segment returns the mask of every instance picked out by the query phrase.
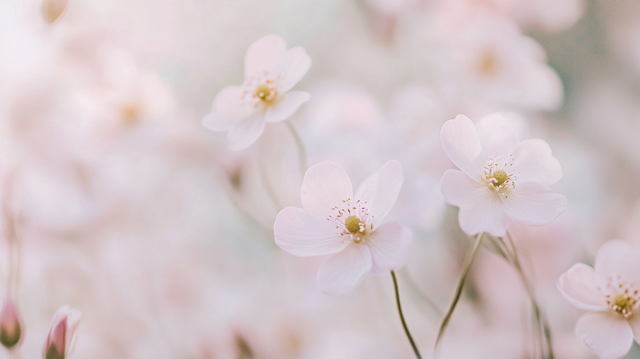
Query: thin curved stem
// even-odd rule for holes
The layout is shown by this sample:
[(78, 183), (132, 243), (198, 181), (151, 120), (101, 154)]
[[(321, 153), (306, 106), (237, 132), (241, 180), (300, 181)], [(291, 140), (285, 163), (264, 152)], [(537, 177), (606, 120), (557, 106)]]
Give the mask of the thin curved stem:
[(305, 174), (307, 168), (306, 161), (307, 154), (306, 149), (302, 140), (298, 132), (290, 120), (286, 120), (285, 123), (289, 129), (296, 143), (298, 149), (299, 161), (300, 169), (303, 175)]
[(434, 350), (437, 348), (447, 327), (451, 317), (456, 307), (461, 295), (463, 287), (470, 270), (472, 264), (477, 254), (477, 252), (480, 247), (483, 237), (484, 233), (481, 233), (476, 236), (476, 239), (471, 251), (466, 258), (463, 267), (453, 300), (441, 324), (436, 341), (434, 348)]
[(390, 272), (393, 280), (396, 300), (399, 314), (405, 333), (412, 347), (415, 354), (418, 359), (422, 359), (418, 349), (410, 333), (404, 317), (402, 309), (400, 300), (398, 287), (397, 280), (395, 273), (392, 269)]

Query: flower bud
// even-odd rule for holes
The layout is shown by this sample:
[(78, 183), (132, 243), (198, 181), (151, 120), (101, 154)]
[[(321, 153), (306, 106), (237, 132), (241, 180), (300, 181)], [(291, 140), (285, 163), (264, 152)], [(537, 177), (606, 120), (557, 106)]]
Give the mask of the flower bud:
[(68, 0), (43, 0), (42, 5), (42, 11), (44, 19), (50, 24), (54, 23), (64, 12), (67, 6)]
[(82, 315), (79, 311), (72, 309), (68, 306), (64, 306), (58, 310), (50, 326), (44, 349), (44, 359), (64, 359), (68, 357), (72, 347), (75, 331)]
[(6, 298), (3, 304), (2, 310), (0, 313), (0, 343), (8, 349), (15, 347), (20, 341), (22, 337), (22, 332), (21, 317), (15, 304), (11, 298)]

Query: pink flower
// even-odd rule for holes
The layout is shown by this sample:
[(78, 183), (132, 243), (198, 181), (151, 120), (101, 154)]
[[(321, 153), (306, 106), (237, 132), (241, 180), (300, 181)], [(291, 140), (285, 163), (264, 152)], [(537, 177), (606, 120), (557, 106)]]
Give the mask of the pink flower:
[(412, 236), (411, 230), (395, 222), (382, 224), (383, 220), (395, 203), (402, 185), (403, 177), (400, 163), (396, 161), (389, 161), (377, 172), (363, 182), (354, 196), (350, 179), (343, 169), (335, 165), (325, 162), (315, 165), (308, 169), (304, 177), (301, 190), (301, 200), (303, 209), (291, 207), (285, 208), (278, 214), (274, 226), (275, 241), (280, 248), (296, 256), (312, 256), (333, 254), (321, 267), (317, 276), (319, 290), (326, 294), (337, 294), (347, 292), (356, 286), (363, 275), (369, 272), (381, 272), (401, 267), (405, 262)]
[(469, 235), (485, 232), (495, 236), (505, 236), (509, 219), (530, 225), (542, 225), (550, 222), (563, 212), (567, 204), (566, 197), (553, 192), (548, 186), (556, 182), (562, 177), (562, 171), (558, 160), (552, 156), (551, 149), (545, 141), (538, 139), (530, 139), (521, 142), (518, 125), (499, 114), (492, 114), (482, 118), (475, 126), (470, 119), (463, 115), (458, 115), (455, 119), (447, 121), (441, 129), (441, 139), (444, 151), (449, 158), (460, 170), (447, 170), (441, 178), (441, 188), (447, 202), (459, 207), (459, 225)]
[(211, 113), (204, 117), (203, 124), (206, 128), (215, 131), (227, 131), (227, 136), (231, 150), (241, 150), (247, 148), (259, 138), (264, 131), (265, 123), (278, 122), (285, 120), (292, 116), (303, 103), (309, 100), (309, 93), (298, 91), (290, 91), (294, 86), (308, 71), (312, 61), (302, 47), (295, 47), (287, 51), (285, 41), (277, 35), (268, 35), (254, 42), (247, 51), (245, 59), (245, 83), (240, 86), (227, 86), (218, 93), (213, 102)]
[(67, 358), (71, 350), (75, 331), (81, 317), (81, 313), (67, 306), (64, 306), (58, 310), (52, 322), (48, 333), (44, 350), (44, 359), (63, 359)]
[(560, 277), (557, 286), (562, 295), (573, 305), (589, 312), (583, 315), (576, 324), (576, 335), (594, 352), (602, 358), (610, 359), (622, 357), (630, 350), (634, 339), (640, 342), (640, 251), (627, 243), (616, 239), (605, 244), (599, 249), (596, 258), (595, 269), (582, 263), (578, 263), (574, 265)]

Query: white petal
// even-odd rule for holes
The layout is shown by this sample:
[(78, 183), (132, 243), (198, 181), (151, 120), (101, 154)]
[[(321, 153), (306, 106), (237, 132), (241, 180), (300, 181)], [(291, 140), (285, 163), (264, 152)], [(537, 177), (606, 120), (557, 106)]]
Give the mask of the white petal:
[(494, 113), (489, 115), (482, 117), (475, 126), (482, 149), (482, 151), (488, 155), (505, 155), (516, 147), (520, 141), (520, 133), (521, 127), (519, 123), (512, 119), (505, 117), (498, 113)]
[(604, 359), (614, 359), (622, 357), (629, 352), (633, 342), (633, 333), (629, 324), (623, 317), (618, 315), (613, 312), (598, 312), (584, 314), (578, 321), (576, 325), (576, 334), (585, 344), (590, 349)]
[(378, 272), (387, 271), (393, 269), (397, 269), (403, 266), (408, 259), (408, 251), (410, 247), (412, 236), (411, 230), (396, 222), (383, 224), (366, 237), (366, 242), (370, 249), (373, 261), (373, 271)]
[(255, 75), (261, 74), (266, 71), (269, 72), (273, 72), (277, 71), (285, 56), (286, 50), (286, 42), (281, 37), (272, 34), (263, 37), (257, 40), (249, 46), (245, 56), (245, 79)]
[(340, 167), (327, 162), (323, 162), (309, 168), (305, 174), (301, 188), (301, 201), (304, 209), (319, 217), (325, 217), (332, 213), (332, 207), (342, 204), (343, 200), (349, 198), (353, 199), (353, 190), (351, 182), (345, 171)]
[(458, 115), (455, 119), (449, 120), (444, 124), (441, 130), (440, 136), (444, 152), (451, 161), (461, 170), (475, 180), (480, 172), (480, 167), (476, 164), (476, 160), (482, 149), (475, 126), (469, 118), (463, 115)]
[(609, 278), (614, 278), (621, 276), (623, 280), (632, 281), (640, 281), (640, 251), (626, 242), (621, 240), (612, 240), (601, 246), (596, 255), (595, 270), (602, 284), (605, 284)]
[(508, 225), (507, 219), (503, 212), (502, 202), (498, 195), (490, 189), (485, 187), (485, 189), (478, 192), (478, 196), (474, 197), (474, 200), (459, 209), (459, 224), (461, 229), (466, 233), (470, 235), (474, 235), (483, 232), (487, 232), (494, 236), (505, 236)]
[(264, 118), (259, 113), (255, 113), (254, 115), (237, 123), (232, 126), (227, 134), (227, 136), (229, 143), (229, 148), (233, 151), (238, 151), (247, 148), (257, 140), (261, 136), (264, 131), (265, 125)]
[(352, 243), (342, 251), (333, 255), (321, 267), (317, 275), (318, 286), (321, 292), (330, 295), (334, 295), (344, 293), (354, 288), (359, 282), (363, 275), (369, 272), (372, 267), (372, 262), (371, 253), (368, 246), (361, 244)]
[(640, 343), (640, 316), (638, 315), (632, 315), (632, 316), (628, 318), (628, 322), (631, 327), (633, 334), (634, 338), (636, 342)]
[(335, 227), (325, 219), (316, 217), (299, 208), (292, 207), (288, 207), (280, 211), (275, 221), (274, 230), (275, 242), (282, 249), (296, 256), (310, 256), (332, 254), (343, 250), (350, 242), (349, 237), (341, 237)]
[(550, 185), (558, 182), (561, 178), (563, 173), (559, 162), (552, 154), (551, 148), (546, 141), (539, 139), (530, 139), (520, 143), (514, 152), (514, 166), (518, 171), (518, 178), (522, 180), (533, 181), (546, 185)]
[(475, 181), (461, 171), (455, 170), (447, 170), (443, 175), (440, 183), (442, 192), (446, 200), (449, 204), (463, 208), (471, 206), (481, 197), (485, 196), (488, 189), (486, 185)]
[(369, 206), (369, 217), (368, 224), (373, 223), (375, 227), (389, 212), (393, 207), (398, 197), (404, 179), (401, 166), (398, 161), (390, 160), (375, 173), (368, 178), (361, 184), (356, 193), (356, 198), (364, 202), (366, 201)]
[(559, 216), (566, 208), (567, 204), (566, 198), (562, 195), (554, 192), (549, 188), (539, 183), (527, 181), (518, 181), (515, 188), (506, 195), (504, 201), (504, 210), (507, 215), (516, 220), (522, 223), (530, 225), (541, 225), (549, 223)]
[(603, 293), (598, 288), (599, 282), (595, 270), (591, 267), (582, 263), (577, 263), (571, 267), (568, 271), (562, 274), (557, 283), (557, 287), (566, 300), (579, 309), (591, 311), (603, 311), (608, 309)]
[(275, 102), (269, 105), (266, 110), (265, 117), (265, 121), (270, 123), (283, 121), (291, 117), (298, 109), (302, 104), (310, 99), (310, 95), (306, 92), (298, 91), (292, 91), (278, 97)]
[(245, 105), (242, 100), (242, 88), (239, 86), (227, 86), (220, 91), (216, 96), (213, 102), (211, 112), (203, 118), (203, 124), (207, 129), (215, 131), (226, 131), (230, 129), (234, 123), (235, 123), (252, 115), (253, 109)]
[(304, 49), (298, 46), (287, 51), (284, 57), (280, 72), (283, 75), (278, 84), (280, 92), (287, 92), (290, 90), (301, 80), (311, 67), (311, 59)]

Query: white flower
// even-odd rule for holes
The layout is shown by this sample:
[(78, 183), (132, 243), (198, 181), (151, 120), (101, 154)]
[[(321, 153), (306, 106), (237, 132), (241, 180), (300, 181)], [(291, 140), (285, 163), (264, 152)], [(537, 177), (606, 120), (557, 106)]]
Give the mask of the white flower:
[(207, 128), (214, 131), (227, 131), (230, 150), (241, 150), (247, 148), (259, 138), (264, 131), (265, 123), (282, 121), (291, 117), (304, 102), (308, 101), (310, 97), (309, 93), (298, 91), (290, 91), (294, 86), (307, 72), (311, 65), (311, 60), (302, 47), (297, 47), (287, 50), (285, 41), (277, 35), (268, 35), (254, 42), (247, 51), (245, 61), (245, 80), (242, 86), (227, 86), (218, 93), (214, 100), (211, 113), (203, 118), (203, 125)]
[(557, 284), (558, 289), (570, 303), (580, 309), (590, 311), (580, 318), (576, 325), (576, 335), (593, 351), (602, 358), (611, 359), (622, 357), (630, 350), (634, 339), (640, 342), (640, 251), (632, 247), (628, 243), (617, 240), (604, 244), (599, 250), (596, 257), (595, 269), (582, 263), (577, 263), (561, 276)]
[(382, 224), (383, 220), (395, 203), (402, 185), (403, 177), (400, 163), (396, 161), (389, 161), (377, 172), (365, 181), (354, 195), (350, 179), (343, 169), (335, 165), (324, 162), (311, 167), (306, 173), (301, 187), (301, 198), (303, 209), (292, 207), (285, 208), (278, 214), (274, 227), (275, 241), (280, 248), (296, 256), (311, 256), (333, 254), (321, 267), (317, 276), (319, 288), (325, 294), (337, 294), (345, 292), (355, 287), (363, 275), (369, 272), (381, 272), (401, 267), (405, 262), (412, 236), (411, 230), (395, 222)]
[(448, 203), (460, 207), (459, 214), (460, 227), (470, 235), (487, 232), (495, 236), (505, 236), (509, 219), (532, 225), (542, 225), (550, 222), (563, 212), (567, 204), (565, 197), (554, 192), (547, 186), (557, 182), (562, 176), (562, 171), (558, 160), (552, 156), (551, 149), (545, 141), (538, 139), (531, 139), (520, 142), (520, 135), (516, 124), (497, 113), (483, 117), (475, 126), (465, 115), (460, 115), (444, 124), (441, 131), (441, 139), (444, 151), (449, 158), (460, 170), (448, 170), (441, 178), (441, 188)]

